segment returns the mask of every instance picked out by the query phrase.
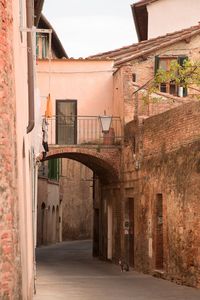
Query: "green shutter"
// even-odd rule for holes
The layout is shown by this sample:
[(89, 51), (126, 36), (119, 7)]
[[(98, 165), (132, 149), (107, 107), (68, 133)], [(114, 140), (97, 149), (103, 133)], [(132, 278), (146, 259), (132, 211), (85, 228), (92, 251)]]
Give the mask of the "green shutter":
[(39, 55), (39, 36), (37, 32), (36, 34), (36, 56), (38, 59)]
[(178, 56), (178, 62), (180, 66), (183, 66), (186, 59), (187, 60), (188, 60), (188, 56), (182, 55), (180, 56)]
[(184, 87), (183, 90), (183, 97), (187, 97), (188, 93), (187, 92), (187, 87)]
[(160, 60), (159, 56), (155, 56), (155, 65), (154, 70), (154, 74), (155, 76), (159, 68), (159, 60)]
[(52, 159), (48, 161), (48, 178), (54, 180), (58, 181), (59, 179), (59, 159)]
[(47, 56), (46, 41), (46, 37), (44, 34), (42, 37), (42, 58), (46, 58)]

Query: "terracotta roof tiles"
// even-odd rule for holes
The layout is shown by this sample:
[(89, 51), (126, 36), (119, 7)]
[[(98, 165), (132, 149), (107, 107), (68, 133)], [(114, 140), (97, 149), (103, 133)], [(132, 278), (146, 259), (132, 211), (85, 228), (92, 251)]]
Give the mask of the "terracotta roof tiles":
[(115, 66), (117, 67), (132, 60), (145, 56), (144, 57), (162, 48), (164, 48), (178, 42), (183, 40), (187, 40), (196, 35), (200, 34), (200, 24), (198, 24), (198, 25), (185, 29), (171, 33), (166, 34), (166, 35), (143, 41), (111, 51), (105, 52), (90, 56), (87, 58), (94, 59), (100, 59), (104, 58), (108, 59), (109, 58), (114, 60), (115, 62)]

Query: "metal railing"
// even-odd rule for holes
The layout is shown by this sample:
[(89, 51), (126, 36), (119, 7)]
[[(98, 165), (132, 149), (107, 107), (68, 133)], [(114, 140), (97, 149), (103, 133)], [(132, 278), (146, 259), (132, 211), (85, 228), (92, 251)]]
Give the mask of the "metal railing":
[(99, 116), (75, 116), (71, 115), (69, 116), (57, 115), (47, 119), (48, 125), (48, 141), (49, 145), (96, 145), (100, 144), (109, 145), (120, 145), (122, 138), (122, 125), (120, 117), (112, 117), (112, 119), (109, 132), (103, 133)]

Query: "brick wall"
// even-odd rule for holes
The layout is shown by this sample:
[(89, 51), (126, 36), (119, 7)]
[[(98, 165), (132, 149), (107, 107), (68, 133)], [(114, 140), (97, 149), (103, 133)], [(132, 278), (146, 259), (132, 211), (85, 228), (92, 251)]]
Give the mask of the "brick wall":
[(62, 213), (63, 229), (63, 240), (76, 239), (86, 239), (92, 237), (92, 227), (93, 205), (93, 172), (82, 164), (72, 160), (66, 159), (62, 159), (62, 172), (60, 180), (60, 192), (62, 199), (63, 215)]
[(144, 156), (154, 155), (155, 153), (159, 153), (163, 151), (170, 151), (178, 148), (183, 145), (194, 141), (195, 140), (199, 140), (200, 132), (200, 124), (199, 120), (200, 114), (200, 102), (195, 102), (186, 104), (162, 114), (160, 114), (154, 117), (146, 119), (141, 127), (143, 138), (143, 145), (141, 146), (141, 150)]
[[(144, 272), (155, 274), (179, 283), (193, 286), (200, 287), (200, 260), (199, 245), (200, 241), (199, 234), (200, 227), (199, 216), (200, 205), (199, 201), (200, 187), (200, 162), (200, 141), (199, 137), (200, 129), (199, 123), (200, 115), (200, 103), (190, 103), (166, 112), (162, 114), (146, 119), (143, 123), (135, 121), (129, 124), (126, 129), (127, 136), (126, 143), (124, 150), (124, 185), (125, 189), (133, 190), (132, 194), (135, 200), (135, 246), (134, 250), (135, 262), (135, 268)], [(158, 231), (160, 235), (160, 227), (158, 228), (157, 200), (158, 195), (162, 195), (163, 202), (162, 217), (162, 228), (163, 236), (158, 236)], [(163, 243), (163, 267), (162, 274), (154, 270), (161, 264), (161, 253), (157, 252), (161, 247), (158, 242)], [(135, 135), (137, 143), (136, 152), (133, 152), (133, 135)]]
[(16, 151), (16, 123), (15, 116), (16, 116), (15, 105), (14, 78), (12, 44), (12, 27), (13, 23), (12, 14), (12, 0), (1, 0), (0, 3), (0, 175), (0, 244), (0, 299), (21, 299), (21, 286), (19, 242), (18, 219), (18, 199), (16, 182), (17, 184)]

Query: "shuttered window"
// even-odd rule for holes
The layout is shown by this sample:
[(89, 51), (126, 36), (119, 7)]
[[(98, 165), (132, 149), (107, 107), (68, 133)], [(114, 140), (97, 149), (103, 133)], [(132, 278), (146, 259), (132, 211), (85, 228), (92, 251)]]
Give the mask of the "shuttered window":
[(59, 159), (52, 159), (48, 161), (48, 177), (49, 179), (58, 181), (59, 179)]
[[(170, 70), (170, 65), (173, 60), (177, 60), (181, 67), (182, 66), (184, 65), (184, 61), (188, 59), (188, 57), (183, 55), (182, 56), (172, 57), (163, 57), (155, 56), (155, 69), (154, 67), (155, 75), (159, 69), (162, 69), (166, 71)], [(176, 96), (180, 96), (180, 91), (181, 87), (178, 86), (174, 83), (176, 82), (170, 81), (172, 82), (161, 83), (160, 86), (160, 91), (162, 92), (171, 94)], [(187, 89), (186, 87), (182, 87), (183, 91), (183, 97), (186, 97), (187, 95)]]
[(49, 50), (49, 42), (48, 38), (49, 39), (47, 34), (43, 34), (37, 33), (36, 36), (36, 55), (37, 59), (44, 59), (48, 58), (49, 52), (48, 54)]

